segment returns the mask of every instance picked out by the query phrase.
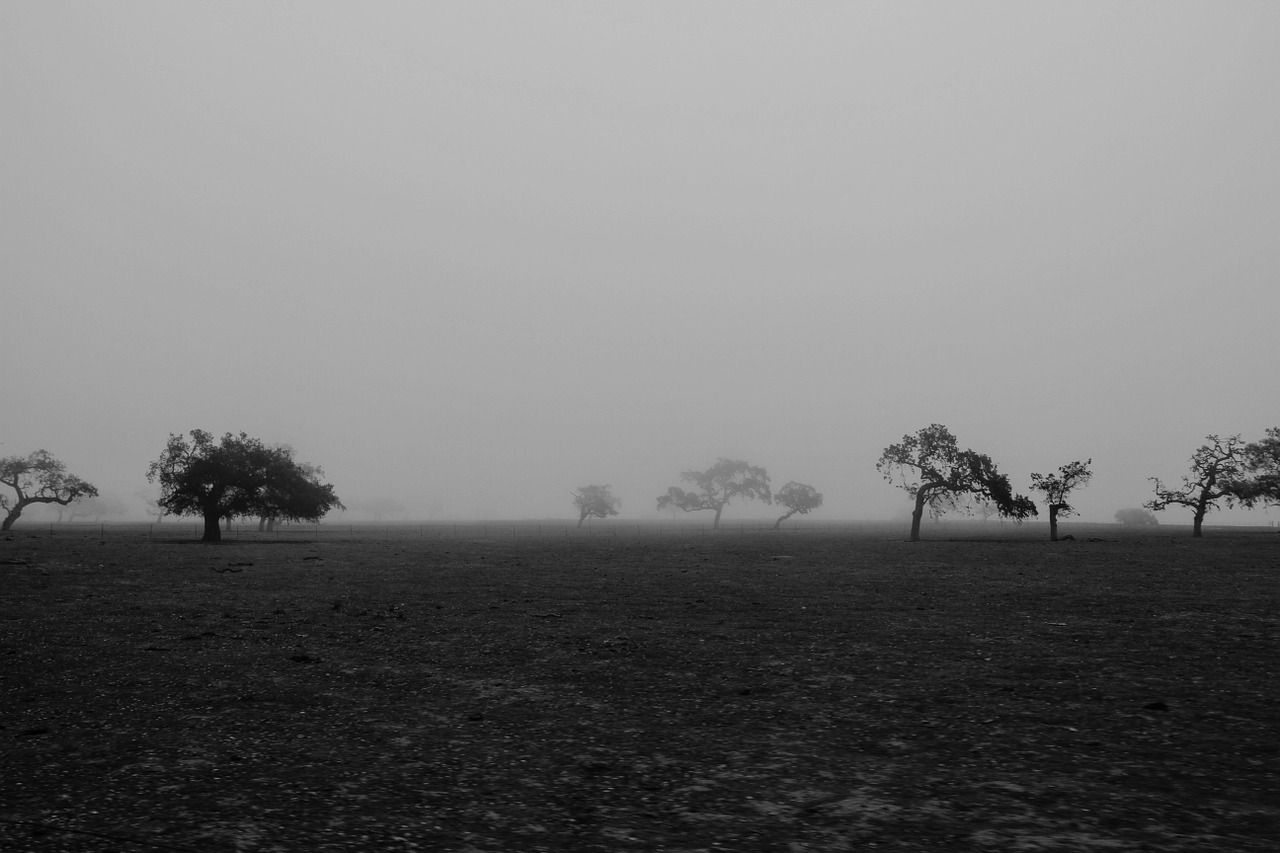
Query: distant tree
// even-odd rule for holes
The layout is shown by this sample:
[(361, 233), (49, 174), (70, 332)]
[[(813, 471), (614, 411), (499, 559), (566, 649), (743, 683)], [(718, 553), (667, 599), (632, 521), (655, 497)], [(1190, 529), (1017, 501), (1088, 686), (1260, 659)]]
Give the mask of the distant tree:
[(823, 502), (823, 495), (810, 485), (790, 481), (778, 490), (774, 497), (775, 502), (785, 507), (788, 511), (777, 519), (774, 526), (776, 530), (786, 520), (796, 514), (804, 515), (820, 507)]
[(149, 516), (154, 516), (157, 524), (162, 523), (165, 512), (164, 508), (159, 504), (159, 495), (149, 490), (144, 489), (140, 489), (135, 492), (136, 497), (141, 500)]
[(203, 541), (213, 542), (221, 540), (219, 521), (243, 516), (280, 518), (291, 520), (317, 520), (331, 509), (341, 506), (332, 486), (309, 476), (304, 468), (292, 460), (291, 453), (279, 447), (269, 447), (242, 432), (237, 436), (227, 432), (218, 442), (208, 432), (192, 429), (190, 443), (184, 436), (171, 434), (164, 452), (149, 467), (147, 479), (160, 485), (161, 493), (158, 503), (170, 514), (181, 516), (201, 516), (204, 521)]
[(744, 461), (721, 458), (705, 472), (687, 471), (682, 474), (682, 480), (693, 485), (696, 489), (689, 491), (674, 486), (669, 488), (667, 493), (657, 499), (657, 510), (673, 507), (688, 512), (711, 510), (715, 512), (713, 529), (718, 529), (723, 510), (733, 499), (760, 500), (767, 504), (773, 502), (766, 468), (753, 466)]
[(1033, 473), (1031, 490), (1043, 492), (1049, 509), (1050, 541), (1058, 541), (1057, 523), (1059, 515), (1066, 516), (1076, 512), (1066, 500), (1072, 491), (1085, 487), (1093, 476), (1089, 468), (1093, 460), (1089, 459), (1083, 462), (1074, 461), (1059, 468), (1057, 473), (1048, 475)]
[(1160, 524), (1157, 517), (1148, 510), (1139, 508), (1125, 508), (1117, 511), (1114, 515), (1115, 522), (1129, 526), (1152, 526)]
[(602, 519), (618, 515), (620, 502), (612, 493), (610, 485), (589, 485), (581, 487), (571, 494), (573, 504), (580, 514), (578, 525), (579, 529), (588, 517), (593, 517)]
[(989, 521), (992, 517), (997, 515), (999, 511), (997, 507), (989, 501), (985, 500), (970, 501), (969, 510), (970, 512), (979, 516), (983, 522)]
[(13, 490), (16, 498), (12, 500), (6, 495), (0, 493), (0, 509), (7, 513), (0, 525), (0, 532), (9, 530), (27, 506), (37, 503), (54, 504), (66, 506), (81, 498), (99, 495), (96, 487), (76, 476), (67, 474), (65, 464), (41, 448), (27, 456), (11, 456), (0, 459), (0, 484)]
[(964, 494), (994, 503), (1000, 515), (1020, 520), (1038, 513), (1031, 499), (1013, 493), (1008, 477), (999, 473), (996, 466), (988, 456), (959, 448), (956, 439), (944, 425), (933, 424), (913, 434), (904, 435), (902, 441), (886, 448), (876, 465), (885, 480), (907, 492), (914, 500), (910, 540), (919, 541), (921, 520), (926, 506), (937, 516), (947, 509), (958, 509), (957, 499)]
[(362, 507), (372, 518), (375, 523), (381, 523), (390, 516), (404, 516), (407, 510), (404, 504), (392, 498), (375, 498), (364, 503)]
[(1182, 486), (1175, 488), (1166, 487), (1158, 477), (1149, 478), (1154, 484), (1155, 498), (1143, 504), (1152, 511), (1160, 511), (1172, 505), (1183, 505), (1193, 510), (1193, 537), (1202, 537), (1202, 523), (1208, 511), (1215, 508), (1220, 500), (1229, 506), (1236, 501), (1235, 492), (1238, 482), (1243, 479), (1243, 465), (1242, 454), (1244, 443), (1239, 435), (1222, 438), (1212, 435), (1206, 437), (1209, 443), (1198, 448), (1191, 458), (1190, 473), (1182, 476)]
[(69, 520), (73, 521), (78, 517), (91, 518), (95, 523), (100, 522), (104, 517), (126, 515), (129, 511), (121, 500), (113, 496), (85, 496), (73, 502), (68, 508), (70, 512)]
[(1231, 484), (1232, 493), (1240, 503), (1248, 507), (1273, 505), (1280, 506), (1280, 426), (1267, 429), (1265, 437), (1259, 441), (1246, 444), (1242, 449), (1243, 464), (1241, 476)]

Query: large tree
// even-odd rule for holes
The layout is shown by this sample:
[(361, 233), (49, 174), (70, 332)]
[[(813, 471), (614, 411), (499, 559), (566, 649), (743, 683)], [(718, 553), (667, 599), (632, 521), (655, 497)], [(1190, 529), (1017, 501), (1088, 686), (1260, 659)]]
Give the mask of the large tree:
[(804, 515), (820, 507), (823, 502), (823, 495), (810, 485), (794, 481), (790, 481), (778, 490), (774, 497), (776, 503), (786, 508), (787, 512), (776, 520), (774, 527), (776, 530), (786, 520), (796, 514)]
[(688, 491), (675, 486), (670, 487), (667, 493), (657, 499), (657, 509), (675, 508), (687, 512), (710, 510), (715, 512), (713, 529), (718, 529), (723, 509), (734, 499), (761, 500), (767, 504), (772, 502), (769, 478), (765, 468), (751, 465), (744, 461), (721, 458), (706, 471), (687, 471), (682, 474), (682, 480), (693, 485), (695, 489)]
[(926, 506), (936, 515), (958, 506), (958, 498), (968, 495), (993, 503), (1000, 515), (1018, 520), (1037, 515), (1036, 507), (1030, 499), (1013, 493), (1008, 477), (999, 473), (994, 462), (987, 456), (968, 449), (960, 449), (956, 439), (944, 425), (933, 424), (912, 434), (904, 435), (902, 441), (885, 449), (875, 466), (886, 480), (907, 492), (914, 501), (910, 540), (919, 541), (921, 520)]
[(1243, 470), (1239, 478), (1230, 487), (1237, 501), (1248, 507), (1273, 505), (1280, 506), (1280, 426), (1267, 429), (1265, 437), (1259, 441), (1246, 444), (1242, 450)]
[(319, 470), (295, 463), (288, 447), (269, 447), (242, 432), (238, 436), (228, 433), (216, 442), (211, 434), (202, 430), (191, 430), (189, 442), (185, 436), (171, 434), (164, 452), (149, 467), (147, 479), (160, 485), (161, 493), (158, 503), (170, 514), (181, 516), (201, 516), (204, 522), (203, 542), (221, 541), (220, 520), (240, 516), (251, 516), (297, 520), (317, 520), (331, 509), (341, 506), (332, 486), (319, 481)]
[(0, 531), (8, 531), (27, 506), (37, 503), (46, 503), (66, 506), (83, 497), (95, 497), (99, 494), (96, 487), (76, 476), (67, 474), (65, 464), (41, 448), (27, 456), (11, 456), (0, 459), (0, 483), (14, 491), (15, 498), (12, 502), (7, 494), (0, 494), (0, 511), (6, 512)]
[(1083, 462), (1075, 461), (1060, 467), (1056, 473), (1047, 475), (1036, 473), (1031, 474), (1032, 490), (1044, 493), (1049, 511), (1050, 541), (1058, 541), (1058, 533), (1057, 524), (1059, 515), (1068, 516), (1076, 512), (1066, 500), (1072, 491), (1085, 487), (1093, 476), (1090, 467), (1092, 459)]
[(618, 515), (620, 502), (612, 493), (610, 485), (586, 485), (573, 492), (573, 504), (580, 514), (578, 525), (579, 529), (588, 517), (605, 518)]
[(1155, 498), (1144, 503), (1144, 507), (1157, 512), (1173, 505), (1188, 506), (1193, 512), (1193, 537), (1202, 537), (1202, 523), (1209, 510), (1216, 508), (1220, 501), (1229, 506), (1237, 500), (1236, 491), (1244, 470), (1242, 455), (1244, 443), (1239, 435), (1220, 438), (1216, 435), (1206, 436), (1207, 443), (1192, 454), (1190, 472), (1181, 477), (1181, 486), (1168, 488), (1158, 477), (1149, 478), (1154, 484)]

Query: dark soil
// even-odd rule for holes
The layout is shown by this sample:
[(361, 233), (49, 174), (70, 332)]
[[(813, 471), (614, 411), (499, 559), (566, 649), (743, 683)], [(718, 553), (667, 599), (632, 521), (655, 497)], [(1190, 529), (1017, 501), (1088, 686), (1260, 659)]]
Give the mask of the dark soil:
[(1201, 540), (1164, 535), (1115, 541), (887, 541), (836, 532), (356, 540), (318, 543), (243, 539), (218, 545), (37, 537), (16, 532), (0, 543), (0, 851), (848, 851), (1267, 851), (1280, 849), (1280, 692), (1277, 688), (1280, 536), (1215, 533)]

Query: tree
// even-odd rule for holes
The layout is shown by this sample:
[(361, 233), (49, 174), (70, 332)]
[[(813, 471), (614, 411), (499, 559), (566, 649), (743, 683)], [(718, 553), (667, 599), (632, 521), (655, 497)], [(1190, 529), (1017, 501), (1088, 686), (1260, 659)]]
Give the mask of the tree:
[(96, 523), (100, 522), (106, 516), (118, 516), (128, 514), (128, 509), (120, 499), (113, 496), (84, 496), (73, 502), (68, 508), (70, 512), (68, 520), (73, 521), (78, 517), (91, 518)]
[(239, 516), (253, 516), (293, 520), (317, 520), (330, 510), (342, 506), (331, 485), (320, 482), (321, 470), (294, 462), (289, 447), (269, 447), (242, 432), (238, 436), (227, 433), (217, 443), (209, 432), (192, 429), (190, 443), (184, 436), (171, 434), (164, 452), (149, 467), (147, 479), (160, 485), (161, 493), (158, 503), (167, 513), (180, 516), (201, 516), (204, 521), (203, 542), (221, 541), (219, 520)]
[(779, 504), (787, 508), (787, 512), (776, 520), (774, 527), (779, 528), (782, 522), (796, 514), (804, 515), (820, 507), (823, 502), (823, 495), (812, 486), (794, 481), (789, 481), (776, 493), (774, 500)]
[(1155, 515), (1148, 510), (1139, 508), (1127, 508), (1119, 510), (1114, 514), (1114, 518), (1117, 523), (1129, 526), (1152, 526), (1160, 524)]
[(667, 493), (657, 499), (657, 509), (662, 510), (671, 507), (687, 512), (714, 510), (715, 514), (713, 529), (718, 529), (724, 507), (734, 499), (761, 500), (767, 504), (773, 503), (767, 471), (762, 467), (751, 466), (745, 461), (721, 458), (705, 472), (687, 471), (682, 474), (682, 480), (695, 485), (695, 490), (689, 491), (673, 486), (669, 488)]
[(1280, 506), (1280, 426), (1267, 429), (1264, 439), (1244, 445), (1242, 450), (1243, 464), (1242, 476), (1232, 484), (1231, 489), (1236, 499), (1243, 505), (1251, 508), (1258, 505), (1269, 505)]
[(904, 435), (902, 441), (886, 448), (876, 465), (885, 480), (907, 492), (914, 500), (910, 541), (919, 541), (920, 523), (926, 506), (936, 515), (958, 507), (957, 498), (967, 494), (993, 503), (1001, 515), (1019, 520), (1039, 514), (1031, 499), (1013, 493), (1008, 477), (1001, 474), (988, 456), (959, 448), (956, 439), (944, 425), (933, 424), (913, 434)]
[(588, 517), (605, 518), (618, 515), (620, 501), (612, 494), (610, 485), (590, 485), (581, 487), (576, 491), (572, 493), (574, 505), (580, 513), (578, 525), (579, 529)]
[(0, 494), (0, 510), (6, 511), (5, 519), (0, 524), (0, 532), (9, 530), (27, 506), (36, 503), (56, 504), (66, 506), (83, 497), (98, 496), (98, 489), (77, 476), (67, 474), (65, 464), (41, 448), (27, 456), (11, 456), (0, 459), (0, 484), (12, 488), (17, 499), (11, 503), (8, 495)]
[(1209, 510), (1215, 508), (1220, 500), (1230, 506), (1237, 500), (1235, 493), (1238, 484), (1243, 478), (1243, 465), (1242, 454), (1244, 443), (1238, 434), (1222, 439), (1215, 435), (1206, 436), (1208, 443), (1198, 448), (1191, 458), (1190, 473), (1181, 477), (1182, 485), (1177, 488), (1166, 487), (1158, 477), (1149, 478), (1154, 484), (1155, 498), (1144, 503), (1144, 507), (1154, 511), (1159, 511), (1173, 505), (1187, 506), (1193, 510), (1193, 537), (1202, 537), (1202, 521)]
[(146, 509), (148, 516), (154, 516), (157, 524), (162, 523), (164, 515), (166, 514), (164, 507), (160, 505), (158, 495), (149, 490), (138, 489), (135, 494), (143, 503)]
[(1086, 486), (1092, 477), (1092, 473), (1089, 468), (1093, 460), (1089, 459), (1083, 462), (1074, 461), (1059, 468), (1057, 473), (1048, 475), (1035, 473), (1031, 474), (1031, 490), (1043, 492), (1049, 509), (1050, 541), (1058, 541), (1057, 528), (1057, 521), (1060, 514), (1064, 516), (1074, 514), (1075, 511), (1066, 500), (1072, 491)]

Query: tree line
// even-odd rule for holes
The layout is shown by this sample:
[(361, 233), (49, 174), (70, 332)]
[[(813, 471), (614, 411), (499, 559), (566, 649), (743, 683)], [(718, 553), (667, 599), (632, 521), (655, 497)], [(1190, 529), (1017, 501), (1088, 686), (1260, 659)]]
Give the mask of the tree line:
[[(220, 541), (222, 521), (247, 516), (260, 518), (260, 529), (270, 529), (276, 521), (317, 521), (331, 510), (344, 508), (320, 467), (296, 460), (289, 445), (270, 446), (241, 432), (216, 439), (208, 432), (193, 429), (188, 436), (171, 434), (161, 455), (148, 468), (147, 479), (161, 487), (155, 506), (165, 514), (203, 518), (203, 541)], [(962, 447), (946, 426), (934, 423), (886, 447), (874, 466), (888, 483), (906, 492), (912, 501), (910, 540), (919, 540), (922, 516), (979, 506), (1016, 521), (1040, 515), (1034, 500), (1016, 492), (990, 456)], [(1239, 435), (1222, 438), (1213, 434), (1192, 454), (1190, 469), (1175, 486), (1152, 476), (1154, 497), (1142, 505), (1153, 512), (1180, 505), (1192, 510), (1193, 536), (1200, 537), (1206, 513), (1220, 506), (1280, 506), (1280, 427), (1272, 427), (1259, 441), (1247, 442)], [(686, 486), (672, 486), (656, 500), (657, 510), (714, 513), (713, 528), (718, 528), (725, 508), (734, 501), (758, 501), (784, 508), (774, 525), (821, 508), (824, 496), (811, 485), (791, 480), (774, 493), (766, 469), (741, 460), (720, 458), (705, 471), (688, 470), (680, 476)], [(66, 465), (44, 449), (26, 455), (0, 458), (0, 485), (12, 490), (13, 498), (0, 490), (1, 531), (10, 529), (27, 506), (39, 503), (65, 505), (99, 496), (97, 487), (66, 471)], [(1030, 491), (1041, 493), (1048, 512), (1051, 540), (1058, 540), (1058, 519), (1075, 513), (1069, 497), (1090, 483), (1092, 459), (1066, 463), (1050, 474), (1032, 473)], [(617, 516), (621, 504), (608, 485), (587, 485), (570, 493), (580, 521)], [(1115, 513), (1120, 523), (1155, 523), (1154, 516), (1145, 510), (1127, 509)]]

